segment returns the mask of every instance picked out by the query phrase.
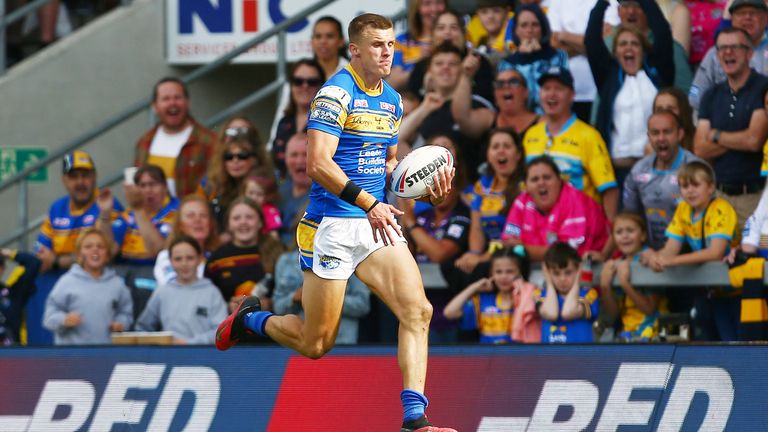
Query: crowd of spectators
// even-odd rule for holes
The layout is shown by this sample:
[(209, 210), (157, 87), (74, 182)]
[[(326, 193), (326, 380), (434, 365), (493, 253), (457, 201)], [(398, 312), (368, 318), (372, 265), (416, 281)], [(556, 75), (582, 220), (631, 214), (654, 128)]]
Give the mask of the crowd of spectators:
[[(479, 341), (485, 343), (534, 342), (556, 343), (610, 340), (604, 329), (621, 341), (658, 341), (662, 315), (679, 312), (692, 320), (694, 340), (739, 340), (740, 291), (732, 286), (646, 291), (631, 284), (632, 263), (660, 272), (672, 266), (717, 262), (743, 254), (765, 256), (768, 248), (764, 187), (768, 168), (761, 154), (768, 135), (766, 58), (768, 11), (765, 0), (561, 0), (477, 0), (477, 14), (462, 17), (441, 0), (411, 0), (407, 30), (397, 37), (389, 83), (402, 94), (405, 113), (399, 136), (399, 155), (426, 144), (444, 146), (453, 152), (457, 170), (451, 196), (438, 206), (397, 199), (404, 213), (398, 220), (419, 263), (438, 263), (448, 287), (426, 291), (435, 311), (430, 336), (433, 342)], [(297, 61), (290, 70), (289, 83), (268, 141), (246, 117), (237, 116), (220, 125), (218, 133), (201, 126), (190, 114), (190, 97), (184, 83), (174, 78), (161, 78), (153, 89), (153, 108), (160, 122), (137, 140), (134, 168), (126, 171), (124, 206), (109, 191), (96, 189), (96, 165), (87, 153), (78, 150), (64, 157), (62, 182), (68, 194), (53, 203), (39, 235), (35, 256), (3, 249), (2, 256), (17, 261), (28, 277), (9, 279), (3, 286), (4, 341), (45, 343), (49, 329), (56, 343), (109, 343), (109, 331), (164, 329), (174, 333), (174, 343), (203, 343), (225, 310), (233, 310), (244, 295), (258, 295), (262, 305), (279, 313), (300, 313), (302, 292), (296, 229), (308, 201), (306, 121), (314, 96), (330, 73), (348, 66), (341, 23), (326, 16), (314, 23), (312, 41), (315, 58)], [(348, 285), (338, 337), (342, 343), (375, 342), (375, 297), (353, 276)], [(595, 261), (603, 262), (602, 277), (593, 285), (581, 277)], [(542, 267), (543, 285), (529, 282), (531, 264)], [(21, 332), (21, 306), (27, 302), (26, 324)], [(28, 276), (39, 271), (35, 290)]]

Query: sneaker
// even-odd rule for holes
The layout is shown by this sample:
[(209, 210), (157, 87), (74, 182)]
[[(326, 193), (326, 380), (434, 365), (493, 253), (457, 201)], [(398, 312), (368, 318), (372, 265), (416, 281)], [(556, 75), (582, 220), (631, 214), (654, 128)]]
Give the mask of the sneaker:
[(401, 428), (401, 432), (458, 432), (454, 429), (450, 428), (441, 428), (433, 426), (427, 419), (425, 415), (420, 418), (409, 422), (404, 422)]
[(216, 333), (215, 342), (217, 349), (224, 351), (237, 344), (244, 335), (251, 331), (246, 329), (243, 321), (246, 314), (252, 312), (260, 311), (260, 302), (258, 297), (252, 296), (244, 299), (235, 311), (226, 318), (219, 326)]

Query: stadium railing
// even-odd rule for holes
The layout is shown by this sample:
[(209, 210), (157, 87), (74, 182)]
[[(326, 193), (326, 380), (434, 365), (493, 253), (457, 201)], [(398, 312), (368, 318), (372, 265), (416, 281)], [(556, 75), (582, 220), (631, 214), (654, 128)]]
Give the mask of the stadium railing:
[[(633, 263), (631, 271), (631, 282), (634, 286), (659, 289), (670, 288), (683, 289), (727, 286), (731, 285), (728, 276), (728, 266), (723, 263), (712, 262), (700, 265), (670, 267), (663, 272), (657, 273), (638, 263)], [(438, 264), (430, 263), (421, 263), (419, 267), (424, 285), (428, 289), (447, 289), (447, 282), (443, 277)], [(530, 278), (532, 282), (539, 284), (543, 279), (540, 269), (534, 269)], [(593, 269), (593, 282), (599, 285), (601, 265), (595, 265)], [(768, 271), (764, 271), (764, 281), (768, 284)], [(618, 286), (615, 281), (614, 286)]]
[[(286, 31), (297, 22), (335, 2), (337, 0), (319, 0), (296, 13), (284, 21), (260, 33), (228, 53), (209, 63), (198, 68), (183, 76), (181, 80), (188, 84), (230, 63), (233, 59), (257, 45), (273, 37), (278, 37), (277, 61), (276, 66), (277, 75), (274, 82), (235, 102), (230, 106), (202, 122), (206, 127), (211, 127), (267, 97), (278, 92), (287, 81), (286, 38)], [(27, 240), (30, 233), (39, 229), (44, 219), (44, 214), (30, 221), (28, 206), (29, 196), (26, 178), (36, 171), (58, 162), (67, 153), (77, 149), (126, 121), (138, 113), (149, 108), (152, 101), (148, 96), (134, 103), (129, 105), (121, 112), (109, 118), (93, 129), (59, 146), (54, 146), (47, 156), (4, 181), (0, 183), (0, 193), (14, 186), (18, 187), (18, 227), (10, 234), (0, 239), (0, 246), (5, 247), (17, 241), (19, 249), (27, 250)], [(102, 188), (117, 184), (123, 177), (122, 170), (107, 176), (98, 186)], [(28, 14), (35, 10), (32, 6), (40, 7), (50, 0), (36, 0), (23, 10)], [(405, 11), (401, 10), (391, 16), (394, 22), (405, 18)], [(5, 24), (21, 12), (16, 10), (13, 15), (9, 14), (1, 23)], [(0, 9), (4, 3), (0, 1)], [(124, 5), (129, 2), (123, 0)]]

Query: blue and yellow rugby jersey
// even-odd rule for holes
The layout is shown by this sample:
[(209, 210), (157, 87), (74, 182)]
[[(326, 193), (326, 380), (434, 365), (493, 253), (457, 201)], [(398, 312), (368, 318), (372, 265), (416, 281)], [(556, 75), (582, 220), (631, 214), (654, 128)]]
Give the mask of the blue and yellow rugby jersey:
[(488, 241), (497, 240), (501, 239), (502, 232), (505, 225), (507, 214), (501, 213), (506, 204), (505, 190), (498, 185), (495, 181), (495, 177), (491, 175), (486, 175), (477, 180), (467, 194), (470, 199), (470, 209), (480, 214), (481, 227)]
[[(119, 251), (120, 262), (135, 265), (152, 265), (157, 257), (148, 255), (144, 241), (139, 232), (138, 226), (135, 220), (133, 211), (126, 211), (117, 219), (113, 222), (112, 227), (114, 239)], [(167, 238), (171, 231), (173, 222), (177, 214), (179, 206), (179, 200), (174, 197), (166, 197), (164, 206), (151, 219), (152, 224), (155, 226), (163, 237)]]
[[(586, 287), (579, 287), (579, 301), (584, 305), (585, 317), (566, 321), (561, 318), (562, 309), (565, 302), (565, 296), (557, 292), (558, 308), (558, 318), (555, 322), (542, 319), (542, 343), (548, 343), (552, 344), (563, 343), (584, 343), (593, 342), (592, 323), (597, 318), (599, 311), (598, 293), (594, 288)], [(546, 290), (550, 288), (546, 288), (534, 290), (534, 297), (537, 301), (542, 301), (546, 295)]]
[[(75, 253), (75, 243), (82, 229), (94, 226), (101, 212), (94, 199), (88, 207), (82, 210), (77, 210), (72, 207), (70, 198), (68, 195), (54, 201), (42, 226), (36, 241), (36, 249), (43, 246), (51, 250), (57, 255)], [(120, 202), (114, 198), (112, 220), (115, 220), (124, 209)]]
[(463, 308), (463, 317), (460, 325), (462, 329), (469, 330), (478, 330), (480, 335), (479, 342), (485, 344), (498, 344), (513, 343), (511, 335), (513, 312), (513, 307), (506, 307), (502, 306), (502, 294), (495, 292), (483, 292), (474, 295), (470, 300), (466, 302)]
[(550, 136), (545, 122), (541, 122), (529, 128), (524, 137), (523, 144), (527, 162), (543, 155), (549, 155), (557, 164), (564, 179), (570, 182), (572, 186), (595, 199), (598, 203), (602, 203), (601, 193), (610, 188), (617, 187), (615, 176), (610, 157), (605, 143), (598, 131), (591, 126), (578, 119), (574, 113), (556, 136)]
[(738, 222), (736, 212), (728, 202), (718, 197), (711, 201), (703, 215), (694, 218), (693, 210), (687, 202), (683, 201), (679, 203), (674, 215), (666, 231), (667, 236), (690, 246), (693, 251), (699, 251), (706, 248), (712, 239), (720, 238), (728, 241), (729, 246), (736, 246), (741, 241), (737, 226)]
[[(403, 111), (401, 96), (390, 86), (383, 79), (377, 89), (366, 89), (362, 79), (349, 64), (330, 78), (317, 93), (310, 107), (308, 129), (315, 129), (340, 138), (333, 160), (352, 181), (380, 201), (384, 201), (386, 180), (386, 161), (388, 148), (397, 144), (397, 138)], [(317, 183), (313, 181), (310, 193), (310, 202), (306, 212), (311, 215), (341, 217), (366, 217), (365, 212), (358, 207), (345, 202), (326, 190)]]

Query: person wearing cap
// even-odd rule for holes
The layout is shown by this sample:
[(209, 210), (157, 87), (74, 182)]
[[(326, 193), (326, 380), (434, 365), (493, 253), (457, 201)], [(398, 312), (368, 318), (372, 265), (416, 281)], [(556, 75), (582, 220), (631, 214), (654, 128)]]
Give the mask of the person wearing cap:
[(539, 5), (535, 4), (524, 4), (517, 8), (510, 36), (518, 48), (515, 52), (502, 59), (498, 66), (497, 73), (511, 69), (515, 69), (521, 72), (525, 78), (529, 92), (528, 107), (541, 115), (541, 111), (537, 82), (542, 72), (553, 66), (568, 68), (568, 56), (566, 52), (560, 49), (553, 48), (550, 43), (551, 35), (548, 19)]
[(657, 3), (652, 0), (637, 0), (649, 24), (655, 40), (652, 47), (639, 27), (622, 25), (618, 27), (613, 39), (612, 52), (607, 49), (602, 38), (605, 12), (609, 5), (608, 1), (600, 0), (592, 10), (585, 35), (587, 57), (599, 94), (594, 125), (601, 134), (608, 147), (620, 190), (634, 163), (643, 157), (646, 144), (647, 120), (652, 112), (654, 98), (659, 89), (673, 85), (675, 73), (672, 31)]
[(720, 196), (730, 203), (737, 212), (739, 226), (742, 226), (758, 205), (765, 182), (761, 175), (762, 149), (768, 135), (768, 119), (762, 102), (768, 86), (768, 79), (750, 67), (750, 59), (753, 55), (752, 40), (748, 32), (738, 27), (730, 27), (722, 30), (716, 38), (715, 48), (722, 67), (728, 80), (714, 85), (702, 97), (699, 112), (699, 119), (694, 140), (694, 151), (697, 156), (712, 162), (716, 178), (716, 187)]
[(136, 145), (136, 152), (134, 166), (139, 167), (149, 164), (161, 167), (168, 181), (168, 187), (172, 196), (182, 197), (195, 192), (207, 169), (207, 164), (211, 157), (218, 141), (216, 134), (199, 123), (189, 114), (189, 95), (186, 85), (177, 78), (166, 77), (158, 81), (154, 86), (152, 108), (159, 120), (158, 124), (142, 135)]
[[(62, 183), (69, 194), (54, 201), (42, 225), (41, 230), (37, 238), (36, 247), (37, 256), (42, 260), (42, 272), (52, 270), (67, 270), (74, 261), (74, 251), (75, 241), (81, 230), (94, 225), (100, 215), (100, 211), (94, 200), (97, 195), (95, 166), (91, 157), (86, 151), (77, 150), (66, 155), (63, 160), (63, 168)], [(123, 208), (119, 201), (114, 199), (114, 213), (105, 217), (114, 219)]]
[[(512, 41), (506, 37), (506, 30), (514, 15), (510, 8), (511, 4), (508, 0), (477, 0), (476, 5), (476, 12), (472, 17), (466, 33), (467, 40), (476, 50), (480, 50), (494, 57), (499, 57), (514, 46)], [(476, 21), (480, 25), (472, 25)]]
[[(766, 38), (766, 29), (768, 25), (768, 8), (763, 0), (734, 0), (728, 9), (731, 16), (732, 27), (744, 30), (749, 35), (752, 54), (748, 65), (756, 71), (764, 75), (768, 75), (768, 38)], [(695, 76), (689, 92), (689, 99), (694, 109), (699, 110), (703, 95), (716, 84), (726, 80), (726, 75), (719, 59), (717, 49), (714, 45), (708, 51), (701, 62)]]
[(545, 71), (539, 79), (541, 105), (544, 112), (543, 121), (528, 129), (523, 140), (526, 163), (543, 155), (549, 155), (557, 164), (563, 177), (573, 186), (601, 204), (608, 217), (611, 221), (617, 212), (619, 195), (613, 169), (605, 143), (597, 130), (588, 124), (578, 119), (571, 109), (575, 94), (573, 76), (566, 68), (554, 67)]
[[(95, 225), (101, 213), (95, 201), (99, 193), (97, 189), (97, 176), (94, 162), (88, 152), (77, 150), (63, 156), (63, 173), (61, 180), (68, 194), (53, 202), (43, 222), (35, 244), (36, 255), (41, 261), (40, 276), (37, 280), (37, 293), (30, 299), (27, 311), (27, 325), (30, 344), (51, 343), (53, 339), (51, 333), (44, 329), (41, 324), (46, 297), (58, 279), (75, 261), (75, 242), (82, 230)], [(123, 209), (122, 205), (117, 199), (113, 199), (113, 211), (104, 217), (114, 220)]]

